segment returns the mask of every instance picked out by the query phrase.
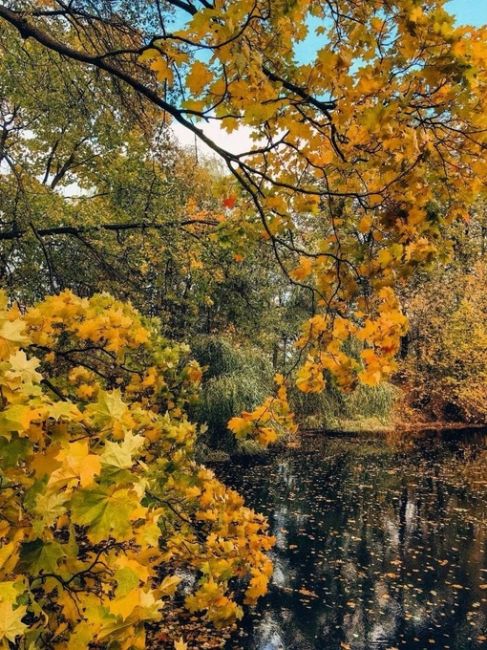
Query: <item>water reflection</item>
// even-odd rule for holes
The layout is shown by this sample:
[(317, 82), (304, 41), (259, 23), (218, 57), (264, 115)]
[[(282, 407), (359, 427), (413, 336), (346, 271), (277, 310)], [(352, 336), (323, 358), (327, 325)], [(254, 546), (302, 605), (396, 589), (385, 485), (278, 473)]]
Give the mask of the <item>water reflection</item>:
[(251, 650), (317, 650), (424, 649), (467, 650), (487, 647), (487, 588), (486, 543), (487, 479), (485, 436), (478, 435), (467, 442), (424, 437), (406, 445), (370, 439), (303, 437), (300, 448), (278, 453), (260, 463), (244, 461), (217, 469), (225, 480), (237, 488), (254, 508), (268, 515), (277, 542), (274, 552), (275, 569), (270, 594), (247, 616), (238, 634), (229, 643), (228, 648)]

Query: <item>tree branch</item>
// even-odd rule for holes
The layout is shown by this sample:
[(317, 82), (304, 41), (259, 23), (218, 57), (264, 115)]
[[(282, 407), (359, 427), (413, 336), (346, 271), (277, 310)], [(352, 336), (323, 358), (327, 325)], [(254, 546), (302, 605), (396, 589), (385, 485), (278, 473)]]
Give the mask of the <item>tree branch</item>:
[(130, 86), (137, 92), (168, 113), (178, 122), (193, 133), (211, 149), (225, 160), (229, 165), (232, 161), (236, 162), (236, 156), (219, 146), (200, 129), (184, 116), (182, 111), (163, 99), (152, 89), (102, 56), (91, 54), (77, 50), (59, 41), (33, 24), (27, 17), (0, 4), (0, 17), (15, 27), (24, 39), (32, 38), (45, 47), (61, 55), (76, 61), (97, 67)]
[[(113, 224), (101, 224), (90, 226), (61, 226), (36, 229), (35, 234), (37, 238), (47, 236), (68, 235), (79, 236), (82, 234), (102, 230), (118, 232), (137, 229), (143, 230), (148, 229), (155, 229), (159, 230), (195, 225), (214, 226), (219, 225), (217, 221), (198, 219), (188, 219), (180, 222), (169, 222), (162, 224), (156, 224), (144, 222), (123, 223)], [(8, 231), (0, 231), (0, 240), (13, 240), (22, 238), (27, 233), (26, 229), (15, 228)]]

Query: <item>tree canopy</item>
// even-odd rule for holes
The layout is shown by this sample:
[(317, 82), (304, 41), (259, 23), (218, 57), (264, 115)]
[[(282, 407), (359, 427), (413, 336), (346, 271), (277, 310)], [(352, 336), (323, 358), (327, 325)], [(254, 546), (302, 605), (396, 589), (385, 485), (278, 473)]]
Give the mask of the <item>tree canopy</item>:
[[(222, 159), (241, 191), (228, 205), (241, 222), (258, 218), (262, 237), (269, 240), (280, 267), (293, 283), (308, 287), (316, 299), (316, 317), (305, 326), (306, 360), (300, 381), (305, 390), (321, 389), (324, 370), (333, 373), (343, 385), (353, 383), (358, 373), (364, 382), (375, 383), (391, 372), (404, 326), (390, 287), (435, 253), (442, 224), (467, 217), (469, 207), (481, 192), (485, 173), (485, 30), (456, 26), (440, 0), (382, 0), (351, 2), (306, 1), (298, 2), (235, 1), (179, 2), (46, 2), (42, 3), (14, 2), (0, 4), (0, 16), (25, 38), (36, 41), (49, 50), (92, 67), (139, 94), (162, 111), (160, 119), (173, 119), (192, 131)], [(200, 121), (217, 121), (227, 132), (243, 124), (250, 129), (256, 145), (249, 151), (234, 154), (205, 134)], [(321, 43), (308, 62), (298, 62), (294, 48), (313, 29)], [(344, 342), (353, 334), (369, 343), (358, 364), (345, 350)], [(296, 216), (305, 214), (311, 219), (305, 229)]]

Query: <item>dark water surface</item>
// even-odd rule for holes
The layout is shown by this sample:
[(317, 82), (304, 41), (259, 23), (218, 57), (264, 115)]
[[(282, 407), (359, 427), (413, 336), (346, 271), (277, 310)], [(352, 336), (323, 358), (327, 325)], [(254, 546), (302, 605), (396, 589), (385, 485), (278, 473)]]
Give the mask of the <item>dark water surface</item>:
[(472, 436), (445, 434), (419, 437), (406, 443), (389, 438), (302, 436), (297, 448), (277, 452), (259, 462), (249, 459), (216, 468), (217, 474), (246, 497), (248, 504), (267, 515), (277, 542), (273, 555), (275, 568), (270, 592), (246, 618), (227, 648), (251, 650), (391, 650), (442, 649), (461, 650), (487, 648), (487, 569), (486, 560), (487, 470), (486, 433)]

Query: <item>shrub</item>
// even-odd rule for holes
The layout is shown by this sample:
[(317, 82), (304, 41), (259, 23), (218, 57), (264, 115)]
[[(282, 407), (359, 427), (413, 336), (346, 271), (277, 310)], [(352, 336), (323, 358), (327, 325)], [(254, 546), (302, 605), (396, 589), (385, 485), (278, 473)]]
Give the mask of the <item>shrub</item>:
[[(265, 519), (245, 507), (241, 497), (218, 481), (211, 471), (194, 461), (196, 429), (184, 412), (198, 389), (202, 370), (188, 355), (189, 349), (161, 337), (157, 320), (145, 320), (131, 307), (103, 294), (86, 300), (67, 292), (48, 298), (24, 313), (8, 307), (4, 295), (0, 302), (0, 647), (21, 643), (27, 647), (71, 648), (81, 650), (93, 644), (120, 648), (143, 647), (145, 622), (160, 620), (170, 606), (182, 575), (192, 572), (198, 582), (184, 600), (190, 612), (201, 612), (218, 626), (242, 617), (241, 602), (252, 603), (266, 590), (272, 564), (265, 553), (272, 545)], [(232, 592), (229, 582), (242, 584), (240, 592)]]

